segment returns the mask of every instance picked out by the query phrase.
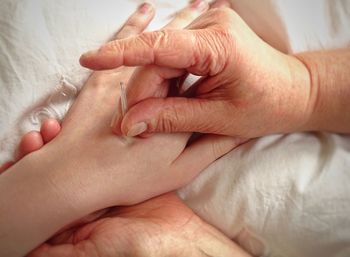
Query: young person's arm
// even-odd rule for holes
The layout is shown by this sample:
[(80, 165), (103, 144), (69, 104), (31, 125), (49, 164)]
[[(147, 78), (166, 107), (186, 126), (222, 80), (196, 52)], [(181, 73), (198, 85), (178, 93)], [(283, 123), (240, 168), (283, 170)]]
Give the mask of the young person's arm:
[(64, 174), (62, 171), (63, 166), (49, 159), (42, 159), (43, 154), (39, 151), (24, 158), (3, 174), (0, 177), (0, 256), (22, 256), (41, 242), (46, 240), (65, 225), (85, 215), (88, 210), (84, 210), (82, 204), (86, 199), (82, 199), (84, 196), (83, 192), (77, 188), (72, 188), (73, 186), (68, 177), (66, 178), (60, 176)]

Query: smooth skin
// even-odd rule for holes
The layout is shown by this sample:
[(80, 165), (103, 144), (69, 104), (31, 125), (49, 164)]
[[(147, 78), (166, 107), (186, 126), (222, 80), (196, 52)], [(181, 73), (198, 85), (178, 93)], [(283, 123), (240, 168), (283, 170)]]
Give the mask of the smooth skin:
[[(80, 61), (83, 66), (98, 70), (114, 68), (123, 65), (133, 66), (138, 65), (145, 66), (136, 72), (135, 77), (130, 80), (128, 96), (129, 110), (124, 118), (114, 121), (114, 132), (131, 136), (156, 132), (194, 132), (211, 133), (250, 138), (276, 133), (285, 133), (305, 131), (326, 131), (342, 133), (350, 133), (350, 48), (325, 51), (301, 53), (293, 56), (278, 51), (259, 38), (235, 12), (228, 8), (218, 8), (206, 12), (188, 26), (186, 30), (166, 29), (154, 32), (146, 32), (131, 38), (113, 41), (103, 46), (99, 50), (83, 54)], [(203, 76), (202, 81), (197, 84), (192, 97), (167, 97), (167, 92), (173, 78), (187, 75), (188, 73)]]
[[(150, 256), (156, 257), (173, 256), (191, 256), (195, 257), (220, 256), (250, 257), (250, 255), (242, 250), (233, 242), (213, 227), (203, 221), (184, 204), (175, 193), (169, 193), (130, 207), (116, 207), (102, 210), (86, 217), (71, 225), (62, 231), (30, 253), (27, 257), (63, 257), (94, 256), (96, 252), (100, 257), (109, 256), (131, 256), (135, 257)], [(32, 131), (23, 136), (18, 150), (21, 154), (21, 158), (40, 149), (58, 135), (61, 126), (55, 119), (49, 119), (43, 123), (40, 132)], [(0, 173), (4, 172), (9, 167), (1, 166)]]
[[(206, 136), (202, 141), (193, 143), (186, 147), (190, 134), (160, 134), (148, 139), (136, 139), (126, 144), (122, 138), (116, 138), (111, 131), (110, 122), (118, 106), (119, 92), (119, 81), (127, 82), (134, 69), (122, 67), (117, 69), (101, 72), (94, 72), (88, 80), (63, 122), (59, 135), (39, 150), (24, 157), (0, 176), (0, 255), (10, 257), (24, 255), (69, 224), (99, 210), (118, 205), (132, 205), (178, 188), (189, 182), (203, 169), (215, 160), (241, 143), (239, 139), (221, 136)], [(142, 32), (154, 15), (154, 9), (150, 8), (145, 12), (143, 8), (128, 20), (124, 28), (130, 29), (131, 35)], [(177, 26), (182, 23), (184, 27), (192, 20), (188, 17), (196, 17), (206, 9), (191, 7), (190, 16), (180, 15), (175, 18)]]

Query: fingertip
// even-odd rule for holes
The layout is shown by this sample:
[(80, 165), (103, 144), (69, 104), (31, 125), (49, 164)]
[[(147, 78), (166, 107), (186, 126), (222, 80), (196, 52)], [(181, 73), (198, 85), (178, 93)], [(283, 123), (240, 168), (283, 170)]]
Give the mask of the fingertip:
[(129, 137), (133, 137), (138, 136), (147, 131), (148, 126), (147, 123), (143, 122), (139, 122), (132, 125), (127, 129), (126, 136)]
[(115, 43), (120, 40), (112, 41), (108, 43), (103, 46), (97, 51), (90, 51), (86, 53), (82, 54), (79, 60), (81, 66), (94, 70), (98, 71), (99, 70), (103, 70), (117, 68), (125, 64), (126, 66), (126, 60), (123, 59), (124, 53), (118, 50), (118, 44), (125, 45), (125, 42)]
[(147, 135), (154, 132), (154, 126), (151, 125), (152, 121), (151, 117), (155, 117), (152, 114), (152, 108), (151, 108), (143, 103), (139, 103), (131, 108), (126, 114), (120, 124), (120, 130), (121, 134), (130, 137), (134, 137), (138, 136), (143, 137), (147, 137)]
[(50, 119), (45, 120), (41, 127), (40, 132), (42, 136), (44, 142), (47, 143), (49, 142), (58, 135), (61, 129), (61, 127), (58, 121), (55, 119), (50, 118)]
[(154, 8), (153, 4), (152, 4), (149, 2), (143, 2), (143, 3), (139, 5), (138, 10), (140, 12), (143, 14), (148, 14), (154, 12), (155, 8)]
[(86, 68), (94, 70), (102, 70), (114, 68), (121, 66), (116, 63), (117, 59), (113, 52), (109, 53), (108, 51), (109, 43), (105, 44), (107, 45), (102, 46), (99, 50), (95, 50), (89, 51), (81, 55), (80, 60), (79, 58), (80, 65)]
[(89, 51), (85, 53), (84, 53), (80, 56), (79, 61), (80, 65), (87, 68), (92, 68), (93, 65), (91, 63), (91, 59), (99, 52), (97, 51)]
[(152, 136), (153, 136), (154, 132), (150, 130), (150, 125), (145, 122), (136, 122), (132, 123), (130, 120), (126, 119), (125, 119), (122, 121), (126, 120), (126, 122), (122, 122), (121, 126), (118, 126), (118, 130), (115, 133), (118, 135), (123, 135), (129, 137), (133, 137), (148, 138)]
[(21, 141), (19, 146), (19, 150), (18, 159), (19, 159), (30, 153), (39, 149), (44, 145), (44, 142), (42, 136), (39, 132), (35, 131), (32, 131), (24, 135)]
[(175, 132), (174, 128), (167, 125), (173, 124), (173, 120), (174, 116), (172, 112), (168, 110), (172, 110), (166, 103), (169, 99), (159, 98), (153, 98), (144, 100), (130, 108), (125, 116), (122, 121), (121, 126), (121, 131), (123, 135), (134, 137), (135, 136), (146, 135), (150, 133), (158, 132), (167, 133), (171, 132)]

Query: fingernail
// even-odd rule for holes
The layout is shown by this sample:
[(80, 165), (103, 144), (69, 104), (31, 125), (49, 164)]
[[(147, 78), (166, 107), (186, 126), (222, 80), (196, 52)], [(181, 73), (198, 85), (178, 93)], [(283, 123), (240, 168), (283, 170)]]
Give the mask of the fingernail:
[(91, 51), (85, 52), (81, 57), (83, 58), (92, 56), (98, 54), (98, 50), (93, 50)]
[(141, 13), (145, 14), (152, 10), (152, 5), (150, 3), (146, 2), (142, 3), (138, 8), (138, 9)]
[(141, 123), (137, 123), (132, 126), (129, 130), (127, 134), (128, 137), (133, 137), (137, 136), (141, 134), (147, 130), (147, 124), (144, 122), (139, 122)]

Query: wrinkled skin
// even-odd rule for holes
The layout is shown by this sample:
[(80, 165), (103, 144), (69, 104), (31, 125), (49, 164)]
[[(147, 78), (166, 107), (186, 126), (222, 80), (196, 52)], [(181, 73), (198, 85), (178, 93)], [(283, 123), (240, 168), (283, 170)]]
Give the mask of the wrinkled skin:
[(138, 205), (130, 207), (115, 207), (102, 217), (97, 220), (82, 226), (68, 230), (52, 239), (49, 243), (43, 245), (31, 254), (30, 257), (51, 256), (89, 256), (141, 256), (162, 256), (157, 253), (166, 251), (171, 256), (178, 256), (179, 253), (184, 250), (180, 247), (191, 249), (189, 244), (185, 242), (191, 238), (196, 230), (192, 227), (200, 226), (201, 222), (197, 216), (181, 202), (175, 194), (167, 194)]
[(107, 256), (120, 257), (130, 256), (135, 257), (143, 257), (150, 256), (154, 257), (175, 256), (182, 256), (205, 257), (207, 249), (203, 245), (210, 246), (215, 249), (216, 241), (222, 240), (221, 250), (217, 253), (224, 253), (228, 252), (235, 255), (224, 255), (227, 256), (249, 256), (231, 241), (224, 239), (222, 234), (201, 220), (186, 206), (181, 201), (173, 192), (150, 200), (132, 207), (123, 207), (111, 209), (107, 214), (95, 221), (69, 230), (57, 236), (31, 253), (28, 257), (44, 257), (48, 256), (53, 257), (57, 256), (64, 257), (95, 256), (103, 257)]
[[(192, 131), (221, 134), (248, 138), (261, 136), (272, 133), (298, 131), (307, 129), (309, 116), (312, 111), (312, 100), (310, 96), (309, 74), (303, 63), (295, 57), (286, 55), (274, 49), (257, 36), (233, 10), (226, 8), (218, 8), (207, 12), (191, 23), (186, 30), (164, 30), (142, 33), (138, 37), (122, 40), (116, 40), (105, 45), (97, 51), (81, 55), (81, 64), (88, 68), (97, 69), (115, 68), (121, 65), (144, 65), (144, 69), (139, 69), (130, 82), (129, 103), (132, 107), (124, 118), (116, 121), (115, 132), (132, 135), (136, 135), (132, 129), (136, 123), (146, 123), (146, 129), (140, 133), (158, 132)], [(169, 87), (171, 79), (191, 73), (205, 77), (197, 86), (192, 98), (178, 97), (166, 97), (163, 89)]]

